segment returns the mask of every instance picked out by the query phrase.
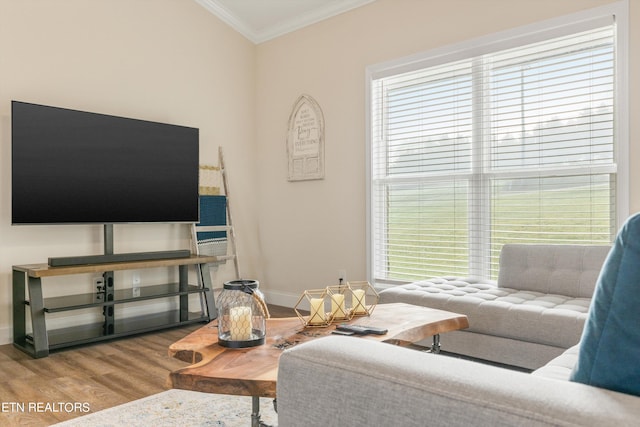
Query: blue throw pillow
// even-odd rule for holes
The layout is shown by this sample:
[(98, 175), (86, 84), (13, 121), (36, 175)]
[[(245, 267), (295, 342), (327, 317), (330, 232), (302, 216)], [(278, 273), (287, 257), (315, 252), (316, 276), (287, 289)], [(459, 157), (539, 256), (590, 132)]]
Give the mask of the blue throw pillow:
[(578, 361), (571, 374), (570, 380), (603, 388), (640, 396), (640, 214), (636, 214), (628, 219), (619, 232), (600, 273), (581, 340)]

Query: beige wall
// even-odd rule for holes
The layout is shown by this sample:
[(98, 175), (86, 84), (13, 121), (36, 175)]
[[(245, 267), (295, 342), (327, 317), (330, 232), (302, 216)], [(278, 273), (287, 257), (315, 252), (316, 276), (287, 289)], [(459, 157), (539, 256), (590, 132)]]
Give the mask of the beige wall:
[[(201, 137), (201, 159), (204, 164), (214, 161), (218, 144), (224, 146), (230, 177), (234, 218), (238, 231), (243, 276), (258, 279), (271, 302), (293, 305), (303, 289), (323, 287), (337, 280), (337, 269), (346, 269), (348, 280), (365, 279), (365, 70), (366, 66), (611, 2), (603, 0), (381, 0), (255, 47), (192, 0), (55, 0), (0, 0), (0, 287), (0, 343), (8, 342), (10, 334), (11, 265), (45, 261), (50, 256), (99, 253), (103, 246), (100, 226), (10, 226), (10, 99), (14, 99), (200, 127)], [(323, 109), (326, 126), (326, 179), (303, 182), (287, 182), (286, 143), (287, 120), (294, 102), (302, 94), (312, 95)], [(171, 249), (188, 245), (185, 227), (163, 225), (115, 226), (116, 251)], [(640, 0), (631, 0), (631, 77), (640, 69), (640, 25)], [(633, 119), (640, 110), (638, 84), (631, 79), (631, 159), (638, 159), (640, 127)], [(637, 189), (640, 177), (631, 161), (631, 211), (640, 210), (640, 196)], [(232, 274), (225, 269), (216, 281), (218, 286)], [(63, 293), (77, 286), (62, 284), (54, 291)]]
[[(292, 304), (304, 289), (323, 287), (337, 281), (337, 270), (345, 268), (349, 280), (366, 280), (365, 230), (365, 70), (367, 66), (508, 29), (608, 3), (608, 0), (379, 0), (373, 3), (257, 46), (257, 117), (256, 128), (261, 192), (259, 196), (260, 216), (259, 240), (264, 266), (262, 282), (273, 301)], [(326, 127), (325, 153), (326, 177), (323, 181), (287, 182), (285, 150), (287, 118), (297, 97), (303, 93), (313, 96), (323, 109)], [(638, 43), (634, 43), (632, 56), (638, 70)], [(633, 0), (635, 23), (638, 19), (639, 0)], [(631, 198), (635, 210), (640, 209), (640, 198), (636, 196)], [(638, 112), (638, 103), (634, 101), (633, 111)], [(633, 185), (632, 196), (637, 193), (637, 185)]]
[[(224, 146), (233, 191), (243, 208), (235, 217), (244, 239), (255, 233), (254, 184), (253, 169), (250, 165), (253, 153), (254, 117), (255, 46), (195, 2), (182, 0), (119, 0), (97, 1), (75, 0), (0, 0), (0, 343), (8, 342), (11, 322), (11, 265), (46, 261), (48, 257), (102, 253), (102, 228), (98, 226), (10, 226), (10, 103), (12, 99), (196, 127), (200, 129), (201, 162), (216, 163), (218, 145)], [(115, 225), (115, 252), (189, 248), (188, 227), (184, 225)], [(76, 277), (80, 284), (68, 285), (62, 281), (47, 287), (46, 291), (56, 293), (73, 292), (86, 288), (91, 278)], [(244, 266), (251, 277), (257, 262), (251, 245), (241, 240), (238, 245), (244, 252)], [(140, 272), (144, 284), (147, 275), (175, 274), (144, 270)], [(128, 273), (118, 273), (124, 282)]]

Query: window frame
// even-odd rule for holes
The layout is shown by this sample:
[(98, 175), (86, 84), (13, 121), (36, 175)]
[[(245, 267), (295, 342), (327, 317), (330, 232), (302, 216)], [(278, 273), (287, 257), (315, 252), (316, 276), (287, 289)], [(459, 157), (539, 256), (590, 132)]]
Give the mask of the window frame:
[(615, 145), (614, 160), (617, 165), (616, 180), (616, 230), (629, 216), (629, 142), (628, 85), (628, 0), (623, 0), (608, 5), (485, 36), (406, 57), (366, 67), (366, 212), (366, 245), (367, 279), (378, 288), (382, 288), (407, 282), (388, 280), (375, 283), (375, 263), (373, 247), (374, 242), (372, 225), (373, 217), (372, 190), (373, 157), (372, 136), (372, 89), (374, 80), (416, 70), (470, 58), (548, 39), (581, 32), (599, 25), (608, 25), (615, 19), (616, 31), (615, 41), (616, 45), (615, 103), (616, 116), (614, 125)]

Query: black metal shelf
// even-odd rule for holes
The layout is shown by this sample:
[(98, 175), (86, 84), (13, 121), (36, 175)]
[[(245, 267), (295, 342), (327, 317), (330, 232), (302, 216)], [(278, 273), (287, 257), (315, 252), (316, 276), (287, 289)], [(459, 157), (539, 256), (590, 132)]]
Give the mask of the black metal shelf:
[(55, 297), (44, 298), (44, 311), (50, 313), (66, 311), (117, 304), (145, 300), (200, 293), (207, 291), (210, 289), (189, 285), (185, 291), (181, 291), (178, 283), (157, 285), (145, 286), (137, 288), (139, 292), (137, 295), (132, 288), (128, 289), (116, 290), (113, 301), (103, 301), (104, 295), (99, 293), (70, 295)]
[(116, 321), (114, 333), (110, 334), (103, 333), (103, 324), (97, 323), (65, 328), (48, 330), (49, 348), (52, 350), (60, 348), (84, 344), (132, 335), (194, 323), (209, 321), (205, 313), (199, 312), (190, 312), (187, 320), (180, 320), (180, 313), (178, 309), (170, 311), (148, 315), (125, 318)]
[[(210, 276), (209, 263), (217, 261), (215, 257), (193, 255), (187, 258), (168, 259), (136, 262), (123, 262), (86, 266), (53, 267), (43, 264), (32, 264), (13, 267), (13, 287), (12, 291), (13, 305), (13, 336), (14, 346), (36, 358), (46, 357), (50, 350), (111, 339), (198, 322), (206, 322), (217, 317)], [(89, 273), (102, 272), (106, 289), (101, 292), (43, 298), (42, 279), (48, 277)], [(115, 290), (113, 270), (152, 268), (157, 267), (178, 267), (179, 283), (162, 284)], [(48, 329), (45, 314), (64, 312), (87, 308), (102, 309), (103, 322), (56, 329)], [(153, 314), (121, 318), (116, 318), (115, 304), (132, 303), (161, 298), (178, 298), (179, 310), (160, 310)], [(202, 312), (189, 312), (189, 297), (192, 293), (200, 295)], [(188, 266), (195, 266), (201, 283), (197, 286), (188, 284)], [(27, 332), (27, 318), (30, 318), (32, 332)]]

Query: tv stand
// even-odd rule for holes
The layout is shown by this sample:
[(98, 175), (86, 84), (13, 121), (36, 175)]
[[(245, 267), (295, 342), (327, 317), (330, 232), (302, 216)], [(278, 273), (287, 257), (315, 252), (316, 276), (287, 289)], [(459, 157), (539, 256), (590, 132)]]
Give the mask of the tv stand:
[[(36, 358), (46, 357), (51, 350), (110, 339), (198, 322), (207, 322), (217, 317), (209, 268), (209, 263), (218, 262), (218, 257), (190, 255), (185, 257), (145, 260), (137, 260), (53, 267), (46, 264), (13, 265), (13, 340), (14, 346)], [(52, 277), (94, 273), (102, 273), (104, 281), (95, 293), (70, 295), (47, 298), (43, 297), (43, 279)], [(113, 271), (143, 269), (161, 267), (178, 267), (179, 282), (115, 290)], [(105, 321), (95, 324), (89, 324), (57, 329), (47, 329), (46, 318), (47, 313), (57, 313), (90, 308), (100, 310)], [(163, 298), (174, 298), (178, 300), (178, 310), (164, 311), (148, 315), (117, 319), (114, 312), (116, 305)], [(188, 266), (195, 266), (197, 272), (202, 278), (202, 285), (188, 285)], [(201, 303), (195, 312), (189, 311), (189, 296), (193, 294), (200, 295)], [(27, 316), (31, 322), (31, 331), (27, 330)]]

